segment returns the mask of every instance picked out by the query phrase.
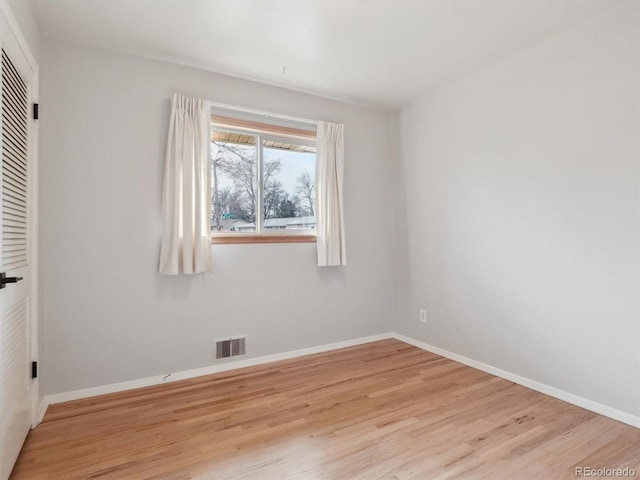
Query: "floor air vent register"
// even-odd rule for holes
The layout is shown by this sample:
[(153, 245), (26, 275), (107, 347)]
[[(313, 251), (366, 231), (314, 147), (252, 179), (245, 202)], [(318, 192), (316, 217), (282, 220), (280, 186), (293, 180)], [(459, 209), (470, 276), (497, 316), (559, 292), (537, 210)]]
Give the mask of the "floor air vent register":
[(219, 359), (237, 356), (246, 354), (246, 336), (239, 336), (237, 337), (230, 337), (222, 339), (217, 339), (215, 344), (216, 346), (216, 359)]

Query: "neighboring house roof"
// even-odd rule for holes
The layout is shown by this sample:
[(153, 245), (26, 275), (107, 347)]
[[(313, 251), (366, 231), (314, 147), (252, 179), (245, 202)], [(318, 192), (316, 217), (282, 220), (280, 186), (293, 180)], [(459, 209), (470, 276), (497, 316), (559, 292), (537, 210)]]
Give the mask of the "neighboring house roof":
[(276, 218), (268, 219), (264, 220), (264, 227), (269, 228), (293, 226), (308, 226), (315, 225), (315, 216), (305, 216), (301, 217)]
[[(311, 227), (316, 225), (315, 216), (303, 216), (301, 217), (275, 218), (265, 220), (263, 226), (267, 229), (271, 228), (304, 227)], [(244, 228), (255, 228), (255, 224), (251, 222), (247, 222), (240, 219), (221, 219), (220, 222), (221, 230), (225, 231), (238, 230)], [(216, 223), (212, 220), (211, 225), (212, 230), (216, 229)]]

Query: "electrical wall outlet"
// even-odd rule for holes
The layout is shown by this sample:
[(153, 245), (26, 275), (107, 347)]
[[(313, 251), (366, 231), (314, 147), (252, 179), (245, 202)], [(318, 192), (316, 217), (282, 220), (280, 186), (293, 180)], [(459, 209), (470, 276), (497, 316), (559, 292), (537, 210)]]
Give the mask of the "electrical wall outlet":
[(427, 322), (427, 311), (424, 309), (420, 309), (419, 312), (419, 321), (424, 324), (428, 323)]

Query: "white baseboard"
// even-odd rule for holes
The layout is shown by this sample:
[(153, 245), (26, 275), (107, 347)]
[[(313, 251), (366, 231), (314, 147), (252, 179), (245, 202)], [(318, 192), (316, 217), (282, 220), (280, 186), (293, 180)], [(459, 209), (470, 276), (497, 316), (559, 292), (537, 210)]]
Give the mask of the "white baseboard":
[(38, 410), (37, 419), (37, 423), (32, 427), (34, 427), (41, 423), (45, 415), (48, 408), (49, 404), (46, 397), (41, 400)]
[(513, 382), (539, 392), (553, 397), (635, 427), (640, 428), (640, 417), (599, 403), (556, 388), (489, 365), (463, 356), (429, 344), (414, 339), (394, 332), (391, 337), (430, 352)]
[(392, 332), (334, 343), (264, 356), (184, 371), (171, 373), (169, 377), (162, 375), (78, 390), (49, 395), (45, 398), (47, 406), (59, 403), (144, 387), (158, 385), (176, 381), (248, 367), (319, 353), (368, 343), (392, 338)]

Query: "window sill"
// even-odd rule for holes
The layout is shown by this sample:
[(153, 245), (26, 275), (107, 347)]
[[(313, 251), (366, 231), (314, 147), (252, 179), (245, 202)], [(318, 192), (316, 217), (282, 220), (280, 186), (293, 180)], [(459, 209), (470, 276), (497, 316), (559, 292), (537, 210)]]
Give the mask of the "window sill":
[(213, 244), (245, 244), (278, 243), (316, 243), (317, 239), (316, 235), (301, 234), (295, 235), (267, 235), (245, 234), (218, 234), (212, 235), (211, 242)]

